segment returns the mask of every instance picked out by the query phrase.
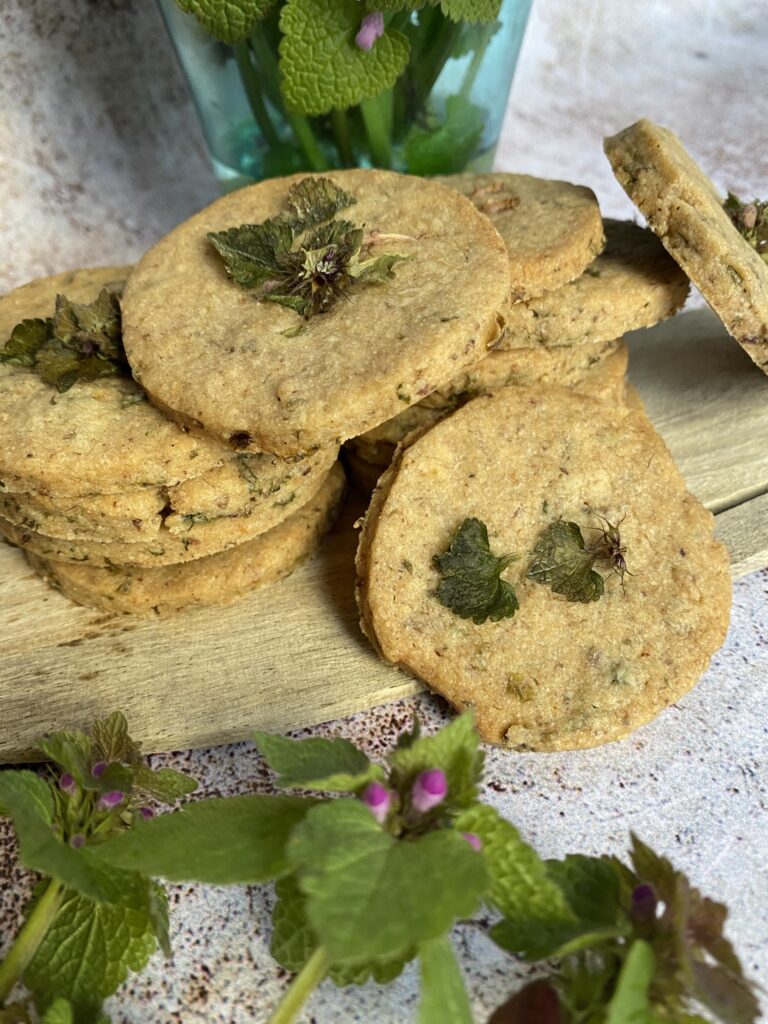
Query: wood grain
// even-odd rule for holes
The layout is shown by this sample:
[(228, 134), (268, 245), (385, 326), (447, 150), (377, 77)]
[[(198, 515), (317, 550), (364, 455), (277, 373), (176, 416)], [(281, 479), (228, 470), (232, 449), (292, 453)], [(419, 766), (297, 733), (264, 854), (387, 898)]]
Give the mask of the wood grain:
[[(255, 727), (281, 731), (336, 718), (419, 691), (422, 685), (378, 661), (359, 630), (353, 596), (355, 533), (351, 524), (362, 509), (351, 505), (317, 556), (288, 579), (227, 608), (194, 610), (162, 621), (109, 615), (73, 605), (37, 578), (17, 549), (0, 546), (0, 761), (17, 761), (29, 757), (36, 737), (48, 729), (82, 727), (95, 717), (122, 707), (147, 752), (211, 745), (243, 738)], [(660, 327), (630, 336), (630, 377), (645, 403), (647, 412), (668, 443), (693, 491), (717, 514), (717, 533), (730, 549), (735, 577), (768, 563), (768, 380), (724, 333), (708, 310), (693, 310)]]

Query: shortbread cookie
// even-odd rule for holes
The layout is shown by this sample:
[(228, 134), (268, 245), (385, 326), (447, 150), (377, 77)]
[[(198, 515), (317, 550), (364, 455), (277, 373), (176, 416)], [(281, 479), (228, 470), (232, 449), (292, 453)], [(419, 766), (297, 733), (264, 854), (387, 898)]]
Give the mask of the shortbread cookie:
[(144, 615), (167, 615), (190, 607), (230, 603), (253, 590), (284, 577), (311, 555), (332, 523), (343, 493), (344, 477), (338, 465), (329, 474), (313, 498), (277, 526), (259, 537), (220, 554), (212, 555), (189, 564), (142, 570), (112, 570), (45, 560), (28, 553), (27, 557), (37, 572), (75, 602), (111, 611)]
[(630, 331), (651, 326), (673, 315), (683, 306), (689, 289), (689, 280), (651, 231), (629, 221), (605, 220), (606, 248), (578, 278), (560, 288), (524, 302), (515, 302), (509, 315), (508, 328), (498, 348), (525, 348), (532, 345), (559, 346), (619, 337)]
[(251, 540), (275, 526), (290, 515), (293, 510), (312, 497), (322, 483), (322, 477), (310, 477), (302, 487), (296, 487), (273, 501), (258, 505), (251, 514), (210, 518), (205, 516), (178, 518), (174, 531), (164, 528), (147, 539), (91, 541), (50, 536), (26, 526), (16, 525), (0, 517), (0, 536), (42, 558), (86, 564), (99, 567), (156, 567), (191, 561), (217, 553)]
[(515, 385), (563, 384), (589, 396), (621, 406), (624, 400), (628, 359), (628, 349), (622, 340), (605, 343), (588, 343), (570, 348), (534, 349), (517, 349), (495, 352), (444, 388), (360, 437), (351, 440), (348, 444), (362, 458), (373, 464), (385, 467), (390, 462), (396, 446), (415, 430), (422, 430), (432, 426), (456, 408), (478, 394), (499, 387)]
[(116, 541), (152, 543), (153, 547), (166, 534), (189, 536), (192, 527), (222, 519), (249, 516), (254, 535), (272, 527), (292, 508), (303, 504), (314, 492), (337, 458), (337, 449), (323, 449), (304, 458), (291, 460), (264, 454), (240, 454), (206, 473), (172, 487), (135, 489), (122, 494), (51, 498), (43, 495), (12, 493), (0, 494), (0, 516), (17, 526), (64, 540), (111, 542)]
[(601, 251), (605, 242), (602, 220), (596, 198), (590, 189), (562, 181), (542, 179), (526, 175), (499, 172), (484, 174), (462, 174), (437, 178), (466, 195), (497, 227), (507, 247), (512, 275), (512, 297), (516, 300), (527, 299), (558, 288), (579, 276)]
[[(171, 485), (200, 474), (231, 457), (232, 451), (211, 438), (192, 437), (151, 405), (131, 377), (109, 377), (78, 383), (62, 394), (27, 367), (0, 362), (0, 489), (58, 495), (117, 492), (142, 485)], [(102, 288), (121, 291), (130, 267), (107, 267), (74, 271), (34, 281), (0, 298), (0, 345), (4, 346), (14, 328), (24, 319), (52, 317), (59, 292), (74, 302), (94, 301)]]
[[(588, 747), (621, 738), (679, 699), (693, 686), (725, 638), (732, 590), (725, 549), (713, 537), (714, 518), (689, 492), (663, 441), (643, 418), (562, 388), (506, 388), (472, 401), (399, 452), (374, 494), (357, 550), (358, 600), (364, 629), (383, 658), (423, 679), (459, 708), (473, 707), (483, 739), (521, 750), (559, 750)], [(477, 625), (441, 604), (436, 592), (441, 580), (434, 558), (446, 554), (462, 522), (476, 517), (486, 524), (492, 555), (514, 557), (501, 576), (516, 589), (519, 608), (514, 616)], [(604, 580), (604, 595), (586, 604), (571, 600), (527, 576), (543, 532), (562, 521), (576, 523), (588, 545), (594, 543), (606, 521), (618, 526), (626, 571), (623, 580), (600, 561), (595, 566)]]
[(604, 141), (604, 148), (617, 179), (673, 257), (697, 287), (730, 333), (764, 372), (768, 372), (768, 266), (741, 235), (723, 208), (723, 200), (712, 183), (687, 153), (677, 136), (667, 129), (643, 119)]
[(458, 193), (432, 181), (381, 171), (331, 171), (327, 176), (356, 200), (338, 216), (363, 228), (366, 256), (401, 255), (391, 278), (377, 284), (354, 284), (331, 308), (306, 320), (291, 308), (258, 298), (233, 280), (206, 235), (287, 213), (290, 187), (307, 179), (307, 175), (268, 181), (228, 194), (171, 232), (143, 257), (132, 275), (123, 299), (124, 342), (134, 374), (158, 404), (182, 423), (202, 429), (240, 448), (292, 455), (335, 444), (363, 432), (401, 409), (404, 392), (415, 402), (479, 358), (498, 341), (509, 305), (509, 266), (504, 245), (493, 225)]

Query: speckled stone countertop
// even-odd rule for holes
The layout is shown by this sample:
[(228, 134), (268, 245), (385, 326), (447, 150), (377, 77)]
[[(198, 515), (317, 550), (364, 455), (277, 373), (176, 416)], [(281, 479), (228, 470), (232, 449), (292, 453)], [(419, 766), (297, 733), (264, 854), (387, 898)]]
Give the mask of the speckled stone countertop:
[[(189, 99), (153, 5), (139, 0), (8, 0), (0, 6), (0, 235), (4, 256), (0, 290), (70, 266), (131, 260), (172, 226), (214, 197), (216, 191)], [(729, 932), (751, 976), (768, 986), (768, 575), (762, 571), (737, 582), (729, 638), (694, 692), (629, 739), (600, 749), (558, 755), (530, 755), (488, 751), (488, 799), (514, 821), (544, 855), (625, 850), (630, 828), (687, 871), (697, 886), (730, 906)], [(601, 138), (644, 115), (676, 129), (720, 184), (751, 196), (764, 193), (768, 172), (764, 127), (768, 122), (768, 90), (764, 88), (768, 8), (761, 0), (657, 0), (652, 5), (623, 0), (536, 0), (497, 159), (500, 167), (583, 182), (595, 188), (606, 215), (633, 215), (601, 152)], [(266, 888), (173, 886), (171, 892), (174, 957), (170, 964), (158, 957), (108, 1004), (118, 1022), (249, 1022), (266, 1020), (289, 980), (268, 953), (271, 894)], [(395, 1024), (414, 1018), (418, 980), (412, 966), (386, 990), (371, 985), (339, 991), (327, 983), (314, 994), (302, 1021)], [(154, 758), (197, 775), (203, 795), (269, 790), (269, 778), (252, 744)], [(457, 928), (456, 938), (478, 1022), (516, 987), (527, 972), (496, 949), (476, 927)], [(311, 730), (312, 734), (343, 735), (361, 743), (371, 756), (384, 752), (417, 708), (430, 729), (448, 718), (438, 699), (422, 696)], [(10, 939), (29, 891), (29, 880), (17, 866), (10, 829), (0, 823), (0, 948)]]

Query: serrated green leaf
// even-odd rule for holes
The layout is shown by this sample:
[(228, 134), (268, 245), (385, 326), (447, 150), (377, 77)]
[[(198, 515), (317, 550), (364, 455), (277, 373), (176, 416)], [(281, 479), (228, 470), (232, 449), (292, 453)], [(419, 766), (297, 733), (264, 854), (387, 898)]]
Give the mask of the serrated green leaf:
[(0, 361), (30, 367), (34, 367), (36, 359), (36, 354), (52, 336), (53, 330), (53, 322), (51, 318), (46, 319), (37, 318), (23, 320), (13, 328), (11, 335), (0, 352)]
[(592, 569), (598, 555), (586, 548), (580, 527), (575, 523), (558, 520), (547, 527), (540, 536), (534, 549), (532, 560), (527, 572), (527, 577), (541, 584), (549, 585), (554, 592), (562, 595), (572, 602), (587, 603), (598, 600), (604, 594), (604, 579)]
[(171, 804), (184, 797), (196, 791), (198, 784), (196, 780), (180, 772), (167, 768), (154, 770), (142, 763), (137, 763), (133, 769), (133, 786), (142, 793), (162, 803)]
[(48, 1008), (43, 1015), (41, 1020), (41, 1024), (76, 1024), (73, 1014), (72, 1006), (68, 1001), (62, 998), (57, 998)]
[(529, 845), (523, 841), (514, 826), (503, 818), (492, 808), (485, 805), (476, 805), (460, 815), (455, 824), (456, 829), (477, 834), (482, 842), (482, 851), (490, 877), (489, 902), (505, 916), (491, 931), (491, 938), (504, 948), (533, 960), (548, 956), (581, 931), (578, 919), (558, 886), (548, 873), (546, 865)]
[(240, 42), (248, 36), (260, 20), (264, 18), (274, 4), (274, 0), (177, 0), (178, 6), (186, 13), (193, 15), (200, 25), (207, 33), (224, 42), (231, 43)]
[(346, 109), (391, 87), (406, 67), (410, 51), (408, 40), (399, 32), (388, 30), (377, 40), (370, 51), (361, 50), (354, 41), (365, 12), (356, 0), (288, 0), (280, 13), (280, 26), (283, 36), (280, 45), (280, 67), (283, 77), (282, 88), (288, 107), (302, 115), (322, 115), (335, 109)]
[(293, 830), (316, 801), (309, 798), (286, 796), (248, 795), (230, 798), (217, 798), (191, 803), (176, 811), (138, 823), (131, 830), (111, 838), (93, 849), (93, 853), (105, 864), (133, 868), (153, 877), (160, 877), (172, 881), (198, 881), (213, 884), (231, 884), (264, 882), (283, 874), (287, 866), (284, 852), (286, 843)]
[(462, 618), (471, 618), (476, 625), (483, 624), (489, 619), (493, 622), (513, 616), (520, 606), (512, 585), (501, 579), (501, 575), (513, 559), (513, 555), (494, 556), (491, 552), (487, 528), (483, 522), (475, 518), (465, 518), (453, 537), (448, 552), (434, 556), (433, 561), (442, 578), (435, 593), (440, 603)]
[(297, 788), (344, 792), (356, 791), (371, 781), (384, 778), (384, 770), (379, 766), (371, 763), (362, 751), (343, 738), (328, 739), (318, 738), (295, 740), (259, 731), (254, 734), (256, 745), (272, 770), (278, 773), (276, 784), (284, 788)]
[(407, 746), (398, 745), (388, 756), (388, 760), (395, 772), (398, 787), (408, 789), (413, 780), (422, 771), (438, 768), (445, 772), (448, 785), (448, 801), (453, 807), (462, 808), (470, 806), (477, 798), (484, 765), (484, 754), (480, 746), (480, 738), (475, 728), (473, 714), (468, 712), (454, 718), (436, 734), (429, 736), (418, 736)]
[(0, 798), (13, 821), (19, 844), (19, 858), (26, 867), (59, 880), (69, 887), (95, 901), (145, 908), (147, 900), (146, 882), (132, 871), (119, 871), (109, 868), (94, 856), (95, 847), (73, 848), (64, 842), (53, 832), (53, 800), (48, 784), (30, 771), (2, 771), (0, 775)]
[(457, 920), (473, 914), (486, 887), (487, 877), (482, 857), (454, 830), (435, 831), (415, 839), (397, 841), (380, 827), (361, 801), (345, 799), (318, 805), (310, 811), (289, 840), (287, 854), (307, 898), (306, 911), (311, 926), (334, 963), (354, 965), (370, 960), (405, 956), (416, 945), (445, 933)]
[(90, 1024), (99, 1018), (102, 1001), (114, 992), (127, 977), (129, 972), (142, 970), (156, 947), (154, 930), (146, 911), (95, 903), (75, 893), (68, 893), (23, 976), (24, 983), (31, 991), (38, 1009), (43, 1011), (60, 996), (70, 1002), (77, 1024)]
[(408, 171), (413, 174), (422, 175), (445, 174), (462, 171), (475, 153), (482, 138), (487, 112), (463, 97), (459, 95), (446, 98), (444, 121), (425, 127), (415, 123), (409, 131), (404, 144), (404, 157)]
[(280, 271), (277, 254), (290, 250), (293, 243), (293, 231), (289, 224), (280, 218), (272, 218), (260, 224), (247, 224), (221, 231), (209, 233), (207, 237), (225, 261), (227, 272), (243, 288), (255, 288), (264, 284)]
[(340, 212), (356, 203), (356, 199), (349, 193), (335, 184), (331, 179), (321, 176), (303, 179), (289, 188), (287, 203), (289, 211), (288, 217), (294, 231), (308, 230), (334, 218)]
[(473, 1018), (463, 978), (450, 939), (445, 935), (421, 944), (419, 948), (421, 979), (421, 997), (419, 1005), (418, 1024), (473, 1024)]
[(614, 991), (607, 1009), (606, 1024), (647, 1024), (651, 1008), (649, 1000), (649, 989), (654, 976), (655, 958), (651, 946), (643, 940), (636, 940), (632, 945), (622, 966)]
[(562, 861), (546, 860), (545, 864), (547, 872), (563, 893), (569, 905), (580, 921), (589, 923), (594, 926), (616, 926), (620, 911), (620, 879), (611, 862), (605, 859), (578, 855), (567, 855)]
[(104, 719), (96, 720), (91, 727), (90, 733), (97, 750), (100, 759), (108, 762), (113, 761), (132, 763), (140, 756), (140, 747), (129, 736), (127, 719), (123, 712), (116, 711)]
[(750, 202), (743, 202), (733, 193), (729, 191), (723, 207), (736, 228), (742, 236), (757, 252), (763, 261), (768, 262), (768, 202), (755, 199)]
[(471, 23), (476, 22), (490, 23), (498, 18), (501, 7), (501, 0), (440, 0), (440, 7), (444, 15), (455, 22), (466, 21)]
[(38, 745), (40, 752), (71, 775), (82, 788), (97, 789), (96, 780), (91, 776), (90, 769), (93, 759), (93, 744), (89, 736), (80, 731), (60, 731), (43, 736)]

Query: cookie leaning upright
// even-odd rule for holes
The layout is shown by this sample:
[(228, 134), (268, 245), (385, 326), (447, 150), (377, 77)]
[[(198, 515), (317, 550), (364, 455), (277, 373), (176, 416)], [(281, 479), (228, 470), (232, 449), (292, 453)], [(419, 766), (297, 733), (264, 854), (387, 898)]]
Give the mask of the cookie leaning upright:
[(498, 230), (507, 248), (512, 278), (512, 297), (515, 301), (529, 299), (558, 288), (578, 277), (603, 249), (605, 239), (599, 207), (593, 192), (588, 188), (563, 181), (544, 179), (522, 174), (497, 172), (484, 174), (459, 174), (436, 179), (468, 196), (479, 211), (487, 215)]
[(731, 334), (764, 372), (768, 372), (768, 266), (741, 235), (723, 208), (723, 199), (710, 181), (686, 151), (674, 133), (647, 120), (641, 120), (605, 141), (604, 148), (617, 179), (668, 250), (697, 287)]
[[(724, 638), (728, 623), (731, 588), (726, 551), (713, 537), (714, 517), (690, 494), (665, 445), (643, 417), (560, 387), (508, 388), (477, 398), (399, 451), (374, 493), (357, 550), (358, 598), (363, 628), (383, 658), (422, 678), (458, 708), (473, 706), (483, 738), (524, 750), (558, 750), (592, 746), (622, 737), (655, 716), (691, 688)], [(460, 567), (456, 540), (468, 519), (487, 527), (486, 546), (465, 544)], [(603, 534), (610, 524), (620, 529), (610, 550)], [(514, 586), (519, 607), (514, 610), (505, 586)], [(495, 603), (477, 615), (480, 600), (490, 596)]]
[[(499, 338), (509, 303), (510, 271), (504, 244), (492, 224), (464, 197), (438, 183), (382, 171), (334, 171), (322, 178), (303, 175), (260, 183), (227, 195), (171, 232), (145, 255), (134, 272), (123, 299), (124, 344), (135, 375), (156, 402), (182, 423), (194, 425), (238, 447), (290, 455), (330, 445), (362, 432), (402, 410), (404, 393), (416, 402), (482, 356)], [(247, 236), (259, 236), (242, 264), (244, 287), (231, 277), (207, 235), (232, 240), (243, 225)], [(307, 205), (296, 198), (329, 181), (352, 199), (307, 225)], [(357, 253), (348, 258), (349, 237), (332, 226), (341, 222), (362, 231)], [(377, 284), (358, 276), (361, 265), (378, 262)], [(267, 220), (267, 274), (262, 243)], [(302, 225), (293, 238), (290, 218)], [(288, 243), (275, 240), (288, 229)]]

